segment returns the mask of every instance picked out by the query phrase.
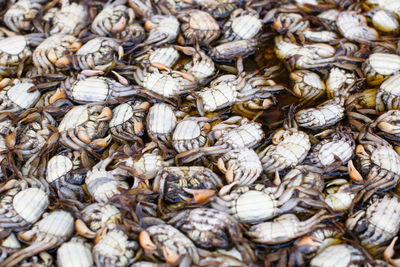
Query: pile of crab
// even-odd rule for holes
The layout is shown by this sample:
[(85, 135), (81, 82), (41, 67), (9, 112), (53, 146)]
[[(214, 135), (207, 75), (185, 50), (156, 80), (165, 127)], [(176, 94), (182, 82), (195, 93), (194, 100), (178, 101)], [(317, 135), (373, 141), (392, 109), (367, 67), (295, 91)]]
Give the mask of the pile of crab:
[(400, 245), (396, 243), (400, 228), (400, 43), (400, 2), (396, 0), (253, 0), (113, 0), (108, 1), (38, 0), (0, 1), (0, 194), (0, 266), (182, 266), (400, 266)]

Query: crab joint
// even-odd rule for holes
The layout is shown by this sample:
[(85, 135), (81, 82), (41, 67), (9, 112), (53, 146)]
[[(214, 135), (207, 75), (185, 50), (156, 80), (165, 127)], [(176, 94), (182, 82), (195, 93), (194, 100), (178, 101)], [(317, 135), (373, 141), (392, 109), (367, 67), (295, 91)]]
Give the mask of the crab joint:
[(140, 244), (147, 254), (151, 255), (157, 248), (157, 247), (152, 241), (149, 234), (145, 231), (141, 231), (139, 235), (139, 242)]

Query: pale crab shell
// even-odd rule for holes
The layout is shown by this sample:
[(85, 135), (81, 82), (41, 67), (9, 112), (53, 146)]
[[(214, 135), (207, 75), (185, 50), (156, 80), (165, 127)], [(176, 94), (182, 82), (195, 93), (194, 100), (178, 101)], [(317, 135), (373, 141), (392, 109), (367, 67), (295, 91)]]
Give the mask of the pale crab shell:
[(243, 118), (240, 123), (239, 127), (238, 127), (222, 132), (221, 136), (218, 137), (215, 145), (218, 146), (220, 145), (235, 149), (240, 148), (245, 148), (243, 147), (251, 148), (256, 146), (264, 139), (265, 134), (260, 123)]
[(118, 188), (128, 189), (128, 185), (124, 180), (120, 180), (116, 177), (109, 171), (101, 169), (94, 169), (88, 173), (86, 178), (85, 183), (90, 194), (96, 202), (102, 203), (106, 203), (115, 195), (119, 194), (120, 192)]
[(159, 103), (153, 105), (150, 109), (147, 116), (147, 130), (154, 135), (167, 135), (171, 133), (174, 129), (176, 125), (177, 121), (173, 108), (169, 105), (164, 103)]
[[(111, 33), (113, 33), (112, 28), (118, 21), (114, 22), (115, 23), (113, 26), (112, 24), (114, 19), (115, 13), (119, 12), (123, 12), (125, 16), (126, 15), (127, 15), (129, 9), (124, 5), (118, 4), (111, 4), (109, 5), (104, 7), (97, 15), (94, 19), (91, 26), (91, 31), (95, 34), (102, 36), (106, 36), (110, 34)], [(130, 20), (134, 20), (133, 16)], [(133, 11), (132, 14), (134, 14)]]
[[(310, 267), (331, 267), (329, 266), (342, 267), (353, 266), (352, 262), (360, 262), (366, 260), (361, 251), (347, 244), (339, 244), (337, 245), (332, 245), (328, 247), (313, 258), (310, 263)], [(340, 255), (340, 257), (337, 256)], [(356, 264), (353, 265), (356, 266)]]
[(356, 193), (351, 191), (348, 184), (345, 184), (338, 188), (339, 189), (335, 192), (329, 193), (330, 194), (326, 195), (325, 200), (326, 204), (330, 206), (334, 211), (345, 211), (349, 209), (350, 208), (354, 198), (356, 197)]
[(91, 246), (83, 240), (78, 238), (73, 238), (68, 242), (66, 242), (61, 245), (57, 251), (57, 266), (62, 267), (87, 267), (93, 265), (93, 261), (91, 251)]
[(63, 155), (56, 155), (49, 160), (47, 166), (47, 172), (46, 179), (48, 183), (51, 183), (55, 181), (61, 177), (65, 175), (72, 170), (73, 166), (72, 160)]
[(189, 43), (193, 43), (196, 38), (199, 42), (206, 45), (210, 43), (214, 40), (219, 37), (220, 30), (219, 26), (215, 19), (208, 13), (200, 10), (194, 10), (188, 13), (186, 18), (183, 19), (188, 22), (183, 23), (181, 27), (183, 34), (187, 39), (186, 41)]
[(126, 266), (131, 262), (135, 255), (135, 251), (139, 248), (137, 242), (129, 240), (127, 235), (123, 231), (115, 229), (112, 229), (103, 236), (99, 242), (95, 244), (92, 251), (96, 264), (100, 266), (116, 266), (121, 267)]
[(387, 33), (394, 33), (398, 32), (400, 27), (399, 23), (394, 15), (390, 12), (386, 10), (379, 10), (373, 14), (372, 17), (372, 22), (375, 28), (382, 32)]
[(150, 55), (149, 58), (149, 62), (150, 64), (155, 63), (160, 63), (168, 67), (173, 67), (179, 58), (179, 54), (177, 50), (172, 46), (167, 46), (169, 47), (164, 47), (155, 49)]
[(93, 231), (96, 232), (106, 225), (115, 221), (115, 219), (119, 218), (122, 212), (118, 208), (111, 204), (105, 203), (94, 203), (89, 205), (82, 210), (82, 218), (84, 222), (88, 224), (89, 228)]
[(17, 214), (27, 222), (30, 224), (35, 223), (42, 215), (47, 208), (49, 204), (49, 198), (47, 193), (40, 189), (36, 188), (30, 188), (23, 190), (16, 194), (13, 199), (13, 207)]
[(331, 31), (315, 31), (308, 29), (303, 32), (305, 39), (306, 39), (313, 42), (330, 42), (335, 40), (339, 38), (337, 34), (335, 32)]
[(314, 147), (310, 154), (310, 159), (313, 164), (318, 167), (328, 167), (333, 163), (340, 159), (343, 165), (347, 164), (347, 163), (352, 157), (354, 153), (354, 149), (355, 147), (354, 142), (349, 141), (343, 138), (338, 140), (325, 140), (318, 144)]
[[(51, 14), (53, 22), (53, 27), (50, 31), (50, 34), (60, 33), (69, 34), (73, 34), (79, 24), (84, 24), (87, 19), (88, 13), (84, 6), (76, 3), (72, 3), (70, 4), (66, 4), (62, 5), (61, 9), (57, 10), (54, 14)], [(48, 15), (46, 13), (45, 17)]]
[(89, 113), (88, 106), (84, 105), (80, 105), (73, 108), (65, 115), (63, 119), (60, 123), (58, 129), (61, 132), (65, 131), (69, 129), (73, 129), (89, 120)]
[(25, 31), (29, 30), (30, 25), (29, 20), (35, 18), (39, 11), (42, 7), (42, 4), (46, 2), (42, 0), (20, 0), (8, 8), (7, 12), (4, 15), (4, 20), (3, 20), (7, 27), (9, 27), (12, 31), (17, 32), (21, 30), (25, 30)]
[(252, 39), (254, 37), (259, 33), (263, 25), (260, 19), (253, 15), (247, 14), (248, 15), (244, 15), (237, 17), (231, 19), (231, 27), (233, 35), (233, 38), (229, 38), (229, 31), (225, 31), (224, 33), (226, 38), (230, 40)]
[(155, 153), (143, 153), (142, 157), (141, 158), (137, 160), (133, 160), (132, 156), (119, 162), (123, 162), (126, 166), (130, 167), (135, 168), (139, 175), (144, 175), (149, 178), (154, 178), (158, 171), (162, 169), (167, 164), (159, 154)]
[(15, 85), (11, 86), (9, 89), (5, 88), (1, 91), (0, 96), (3, 94), (6, 94), (7, 98), (11, 101), (16, 105), (17, 105), (20, 110), (27, 109), (31, 107), (39, 100), (40, 96), (40, 91), (36, 90), (32, 92), (28, 92), (28, 90), (32, 88), (34, 85), (30, 80), (19, 82), (21, 81), (15, 81)]
[[(153, 225), (147, 228), (146, 230), (155, 244), (161, 249), (162, 247), (166, 247), (172, 251), (179, 255), (190, 255), (194, 264), (198, 263), (199, 259), (199, 254), (198, 256), (197, 248), (191, 240), (178, 230), (171, 225), (163, 224)], [(161, 256), (158, 251), (157, 252), (158, 256)]]
[(400, 74), (395, 74), (382, 83), (378, 90), (377, 97), (376, 95), (377, 109), (380, 111), (388, 110), (393, 109), (399, 109), (400, 107), (400, 103), (399, 105), (398, 100), (400, 96)]
[(336, 67), (332, 67), (329, 73), (328, 79), (326, 81), (326, 91), (328, 98), (332, 98), (336, 97), (340, 95), (340, 90), (347, 87), (347, 85), (351, 84), (355, 79), (355, 77), (353, 73), (346, 72), (345, 70)]
[(342, 11), (338, 16), (336, 23), (338, 29), (343, 36), (350, 40), (358, 39), (371, 40), (376, 40), (379, 35), (375, 29), (367, 26), (367, 21), (365, 17), (361, 15), (354, 11)]
[(35, 230), (46, 235), (50, 235), (62, 240), (68, 239), (72, 234), (74, 230), (74, 220), (72, 215), (68, 212), (61, 210), (56, 210), (50, 213), (45, 214), (41, 220), (35, 224), (33, 230), (38, 229)]
[[(291, 73), (290, 78), (292, 79), (293, 76), (295, 76), (293, 90), (296, 95), (301, 98), (308, 99), (312, 99), (324, 93), (325, 89), (325, 85), (320, 77), (317, 73), (307, 70), (298, 70)], [(301, 77), (300, 81), (297, 80), (297, 77)]]
[(204, 145), (206, 141), (205, 133), (203, 133), (199, 122), (194, 119), (188, 119), (181, 120), (177, 123), (174, 131), (172, 137), (172, 144), (176, 151), (180, 153), (185, 151), (190, 150), (196, 149)]
[(398, 175), (400, 175), (400, 157), (398, 153), (389, 145), (390, 146), (380, 146), (372, 152), (371, 157), (371, 159), (372, 163), (378, 166), (382, 169), (392, 172)]
[(234, 104), (237, 99), (238, 91), (237, 93), (236, 86), (230, 81), (224, 81), (213, 87), (208, 87), (201, 90), (197, 93), (200, 101), (202, 102), (204, 111), (208, 112), (212, 112), (216, 110), (224, 108)]
[(344, 114), (345, 110), (341, 104), (337, 102), (337, 99), (333, 99), (326, 102), (314, 108), (303, 109), (296, 113), (296, 120), (301, 127), (312, 129), (314, 130), (326, 128), (335, 124), (344, 118)]
[(155, 23), (157, 26), (150, 30), (150, 32), (147, 39), (144, 43), (152, 43), (154, 39), (157, 45), (167, 42), (173, 41), (177, 38), (179, 31), (179, 22), (176, 17), (172, 16), (166, 16), (156, 15), (151, 17), (151, 21)]
[(113, 116), (109, 123), (110, 128), (111, 127), (114, 127), (122, 124), (129, 121), (135, 114), (135, 112), (132, 106), (128, 103), (122, 103), (114, 108), (113, 111)]
[(373, 85), (378, 85), (390, 75), (394, 74), (400, 70), (400, 56), (396, 54), (382, 53), (372, 53), (366, 61), (366, 64), (364, 68), (364, 73), (366, 74), (367, 82)]
[(261, 152), (261, 162), (262, 162), (264, 171), (271, 173), (282, 170), (289, 167), (294, 167), (303, 161), (307, 155), (311, 147), (311, 143), (308, 135), (305, 132), (292, 128), (285, 130), (281, 130), (275, 134), (279, 136), (282, 135), (282, 140), (279, 140), (277, 144), (272, 144), (265, 149), (265, 150)]
[(240, 148), (231, 150), (223, 155), (222, 159), (225, 163), (227, 169), (233, 169), (233, 181), (240, 185), (250, 185), (254, 183), (261, 174), (263, 170), (262, 165), (260, 159), (255, 151), (251, 149), (247, 148)]
[[(0, 51), (6, 54), (13, 55), (17, 55), (21, 53), (25, 50), (26, 50), (26, 57), (29, 57), (32, 53), (30, 49), (28, 48), (27, 50), (28, 43), (26, 38), (22, 35), (15, 35), (17, 36), (13, 36), (5, 38), (1, 40), (0, 41)], [(7, 62), (0, 62), (3, 66), (7, 64)]]

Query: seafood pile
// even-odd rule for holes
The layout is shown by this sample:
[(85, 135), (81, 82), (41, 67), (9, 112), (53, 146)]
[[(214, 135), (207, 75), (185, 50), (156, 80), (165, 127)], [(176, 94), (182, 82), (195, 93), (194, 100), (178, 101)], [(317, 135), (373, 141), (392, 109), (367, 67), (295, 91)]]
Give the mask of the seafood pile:
[(253, 0), (112, 0), (108, 1), (38, 0), (0, 1), (0, 215), (0, 266), (300, 266), (400, 266), (400, 246), (397, 242), (400, 222), (400, 0)]

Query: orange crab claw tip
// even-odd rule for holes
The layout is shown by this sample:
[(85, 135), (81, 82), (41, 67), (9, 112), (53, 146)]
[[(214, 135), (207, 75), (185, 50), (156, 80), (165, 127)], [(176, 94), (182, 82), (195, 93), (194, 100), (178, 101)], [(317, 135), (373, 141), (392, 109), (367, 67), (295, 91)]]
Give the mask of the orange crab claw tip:
[(155, 62), (151, 63), (151, 66), (156, 68), (160, 70), (163, 70), (170, 71), (170, 68), (164, 64), (158, 62)]
[(28, 231), (30, 230), (24, 232), (20, 232), (17, 234), (18, 238), (26, 242), (27, 242), (31, 241), (34, 237), (35, 235), (34, 231)]
[(363, 180), (363, 178), (359, 172), (358, 172), (353, 163), (351, 159), (348, 163), (348, 171), (350, 178), (354, 181), (358, 182), (362, 182)]
[(3, 88), (8, 85), (11, 81), (11, 79), (9, 78), (5, 78), (1, 80), (0, 83), (0, 88)]
[(99, 115), (97, 119), (99, 121), (107, 121), (111, 119), (112, 119), (113, 115), (111, 108), (107, 107), (104, 107), (102, 110), (102, 111)]
[(238, 183), (236, 182), (238, 181), (234, 182), (230, 184), (223, 186), (218, 193), (219, 196), (223, 196), (230, 192), (233, 186), (234, 186)]
[(362, 158), (364, 157), (368, 157), (368, 153), (365, 151), (364, 146), (359, 144), (359, 145), (356, 146), (355, 152), (357, 156)]
[(270, 99), (268, 98), (266, 99), (264, 99), (262, 103), (263, 110), (264, 109), (266, 109), (272, 106), (274, 102)]
[(108, 135), (108, 136), (104, 138), (100, 138), (95, 140), (92, 142), (91, 141), (91, 146), (95, 149), (102, 149), (106, 147), (110, 143), (112, 139), (111, 135)]
[(16, 145), (16, 136), (18, 128), (15, 128), (11, 133), (6, 135), (5, 138), (5, 142), (7, 147), (11, 149)]
[(125, 17), (121, 17), (119, 21), (115, 24), (114, 25), (111, 30), (112, 33), (116, 33), (120, 32), (125, 28), (126, 24), (126, 19)]
[(399, 128), (394, 126), (391, 124), (387, 122), (379, 122), (377, 126), (378, 126), (378, 128), (385, 132), (392, 134), (395, 134), (399, 132), (400, 130)]
[(216, 194), (216, 192), (215, 190), (207, 189), (194, 189), (184, 188), (184, 191), (188, 193), (193, 195), (193, 199), (195, 203), (201, 203), (207, 201), (208, 199)]
[(310, 236), (304, 236), (304, 237), (300, 239), (296, 246), (298, 247), (305, 246), (316, 246), (320, 245), (320, 243), (318, 239), (314, 237)]
[(391, 261), (393, 256), (394, 256), (394, 246), (398, 238), (399, 237), (394, 237), (389, 246), (385, 249), (383, 254), (385, 259), (389, 261)]
[(225, 164), (222, 158), (219, 158), (217, 162), (217, 166), (219, 169), (220, 170), (225, 173), (226, 173), (227, 169), (226, 170)]
[(71, 52), (75, 52), (77, 51), (81, 48), (82, 44), (81, 42), (77, 41), (73, 42), (69, 47), (69, 49)]
[(90, 138), (86, 130), (79, 129), (77, 133), (77, 137), (82, 141), (87, 144), (90, 144), (91, 142)]
[(185, 79), (191, 82), (195, 82), (196, 80), (194, 76), (192, 74), (183, 72), (176, 72), (178, 73)]
[(227, 172), (225, 174), (225, 178), (228, 183), (232, 183), (234, 179), (234, 171), (233, 166), (230, 166), (227, 170)]
[(70, 63), (71, 65), (71, 62), (67, 56), (64, 56), (59, 59), (57, 60), (56, 61), (54, 64), (57, 68), (63, 68), (69, 65)]
[(127, 79), (116, 72), (114, 71), (111, 72), (117, 77), (117, 78), (120, 83), (125, 86), (129, 86), (129, 83)]
[(154, 23), (149, 20), (147, 20), (144, 25), (146, 30), (148, 30), (148, 31), (153, 29), (153, 28), (157, 27), (157, 24)]
[(101, 70), (92, 70), (86, 69), (82, 71), (81, 70), (81, 74), (82, 74), (88, 77), (90, 76), (101, 75), (105, 73)]
[(49, 104), (52, 104), (56, 102), (57, 100), (62, 99), (66, 99), (67, 97), (67, 96), (64, 90), (62, 89), (57, 89), (56, 93), (52, 96), (51, 96), (49, 100)]
[(96, 233), (90, 230), (87, 226), (81, 219), (77, 219), (75, 222), (75, 227), (78, 234), (86, 238), (92, 239), (96, 237)]
[(142, 247), (146, 252), (146, 253), (151, 254), (157, 249), (157, 247), (152, 241), (149, 234), (145, 231), (141, 231), (139, 235), (139, 242)]
[(107, 227), (102, 227), (101, 229), (97, 231), (94, 241), (95, 245), (96, 244), (106, 235), (107, 231)]
[(48, 58), (50, 62), (54, 64), (57, 60), (58, 58), (54, 50), (55, 49), (50, 49), (47, 53), (47, 58)]
[(170, 265), (175, 265), (179, 263), (183, 256), (176, 253), (167, 247), (163, 247), (162, 252), (163, 250), (163, 255), (167, 263), (172, 264)]

